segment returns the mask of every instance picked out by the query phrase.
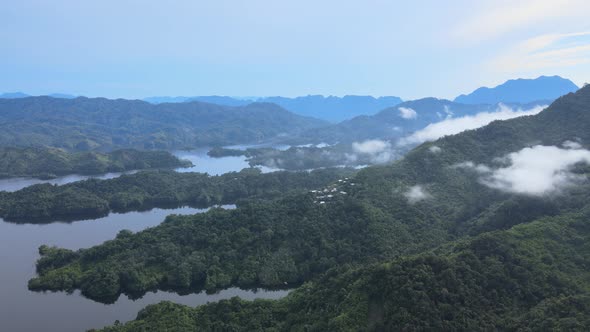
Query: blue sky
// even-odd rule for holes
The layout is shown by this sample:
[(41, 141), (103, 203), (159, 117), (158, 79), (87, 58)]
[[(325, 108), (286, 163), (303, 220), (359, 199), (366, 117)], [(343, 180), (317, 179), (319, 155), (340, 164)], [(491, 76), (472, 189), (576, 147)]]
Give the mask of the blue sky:
[(462, 1), (348, 1), (316, 0), (278, 1), (274, 0), (156, 1), (105, 0), (99, 1), (40, 1), (21, 0), (0, 2), (0, 92), (22, 91), (33, 94), (60, 92), (92, 96), (135, 98), (158, 95), (294, 96), (312, 94), (337, 95), (353, 94), (372, 95), (394, 95), (409, 99), (431, 96), (451, 98), (479, 87), (497, 85), (510, 78), (560, 74), (581, 86), (590, 76), (590, 2), (586, 0)]

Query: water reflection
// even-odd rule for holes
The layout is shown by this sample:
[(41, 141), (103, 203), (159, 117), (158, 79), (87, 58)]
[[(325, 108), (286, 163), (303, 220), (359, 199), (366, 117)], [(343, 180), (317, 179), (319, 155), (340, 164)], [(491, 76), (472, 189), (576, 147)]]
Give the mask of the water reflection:
[[(115, 237), (120, 230), (127, 229), (135, 232), (158, 225), (169, 214), (191, 214), (203, 212), (208, 209), (180, 208), (168, 210), (159, 209), (143, 212), (133, 212), (122, 214), (113, 213), (106, 217), (94, 220), (75, 223), (55, 223), (42, 225), (32, 224), (16, 224), (4, 222), (0, 218), (0, 264), (2, 271), (0, 275), (0, 331), (80, 331), (112, 324), (116, 320), (123, 322), (134, 318), (139, 310), (149, 304), (167, 300), (194, 306), (221, 299), (239, 296), (245, 299), (264, 298), (279, 298), (285, 295), (288, 291), (262, 291), (256, 292), (237, 289), (228, 289), (217, 294), (209, 295), (202, 293), (183, 296), (166, 292), (148, 293), (141, 299), (133, 301), (122, 295), (115, 304), (105, 305), (89, 300), (76, 293), (70, 295), (63, 293), (40, 293), (27, 291), (27, 281), (35, 275), (34, 263), (38, 258), (38, 248), (42, 243), (72, 249), (84, 248), (99, 244)], [(232, 204), (223, 208), (235, 208)]]
[[(189, 160), (193, 163), (194, 167), (174, 169), (178, 172), (196, 172), (207, 173), (211, 175), (219, 175), (231, 172), (237, 172), (245, 168), (251, 167), (244, 156), (215, 158), (207, 156), (208, 148), (201, 149), (186, 151), (174, 151), (173, 154), (179, 158)], [(99, 175), (86, 176), (84, 175), (70, 175), (47, 180), (31, 178), (16, 178), (0, 179), (0, 191), (6, 191), (11, 192), (19, 190), (31, 185), (45, 183), (61, 185), (91, 178), (104, 179), (116, 178), (124, 174), (131, 174), (138, 171), (130, 171), (121, 173), (110, 173)], [(262, 166), (257, 168), (261, 169), (263, 173), (277, 171), (277, 169)], [(242, 145), (244, 149), (252, 146)]]

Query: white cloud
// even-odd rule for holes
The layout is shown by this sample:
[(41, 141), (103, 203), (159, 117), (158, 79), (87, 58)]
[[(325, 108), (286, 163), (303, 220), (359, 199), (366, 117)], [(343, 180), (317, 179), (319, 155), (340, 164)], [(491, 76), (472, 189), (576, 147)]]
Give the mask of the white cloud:
[(411, 108), (401, 107), (398, 108), (398, 109), (400, 113), (400, 116), (405, 119), (413, 119), (417, 118), (417, 112)]
[(559, 68), (576, 66), (577, 65), (590, 63), (590, 31), (577, 32), (560, 34), (549, 34), (541, 35), (522, 41), (506, 51), (493, 58), (487, 66), (496, 72), (507, 73), (534, 71), (551, 68)]
[[(394, 155), (390, 142), (379, 140), (369, 140), (361, 142), (353, 142), (352, 147), (353, 151), (357, 154), (362, 154), (369, 155), (372, 163), (380, 164), (385, 163), (393, 159)], [(353, 154), (351, 155), (347, 155), (347, 158), (351, 160), (353, 159), (356, 160), (357, 156)]]
[(527, 115), (535, 115), (542, 111), (547, 105), (537, 106), (528, 110), (519, 109), (515, 110), (502, 104), (500, 104), (496, 112), (483, 112), (472, 116), (468, 116), (457, 118), (449, 118), (440, 122), (431, 124), (407, 137), (400, 140), (399, 144), (403, 145), (412, 144), (418, 144), (427, 141), (432, 141), (444, 136), (457, 134), (464, 131), (482, 127), (496, 120), (505, 120)]
[(434, 146), (429, 147), (429, 151), (432, 153), (436, 153), (435, 154), (440, 152), (443, 150), (440, 147), (436, 146), (432, 145)]
[(570, 171), (575, 164), (582, 163), (590, 164), (590, 151), (581, 149), (563, 149), (553, 146), (545, 146), (540, 145), (526, 148), (509, 154), (502, 160), (507, 164), (498, 168), (492, 168), (485, 165), (475, 165), (471, 162), (462, 163), (455, 167), (473, 168), (482, 175), (481, 182), (489, 187), (508, 192), (522, 194), (539, 196), (553, 193), (586, 180), (585, 176), (574, 174)]
[(456, 40), (463, 43), (479, 43), (497, 37), (515, 30), (533, 25), (545, 21), (560, 19), (566, 19), (578, 16), (583, 12), (589, 8), (587, 0), (522, 0), (520, 1), (495, 1), (482, 5), (478, 2), (474, 3), (476, 7), (475, 12), (464, 20), (458, 22), (456, 26), (451, 29), (451, 36)]
[(404, 195), (407, 199), (410, 204), (414, 204), (420, 201), (430, 198), (430, 194), (421, 186), (419, 185), (415, 185), (411, 187), (410, 186), (409, 190), (404, 193)]
[(373, 154), (385, 151), (385, 150), (390, 148), (391, 144), (388, 142), (380, 140), (368, 140), (359, 143), (354, 141), (352, 144), (353, 151), (358, 153)]
[(564, 148), (571, 149), (581, 149), (582, 147), (582, 145), (578, 142), (567, 140), (566, 141), (562, 143), (562, 145)]

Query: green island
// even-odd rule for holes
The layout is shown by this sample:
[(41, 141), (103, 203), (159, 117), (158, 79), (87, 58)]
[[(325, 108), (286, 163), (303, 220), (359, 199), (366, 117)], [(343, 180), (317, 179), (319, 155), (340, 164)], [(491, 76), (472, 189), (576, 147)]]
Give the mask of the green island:
[(127, 174), (109, 180), (91, 179), (62, 185), (42, 184), (30, 186), (15, 192), (0, 192), (0, 216), (8, 221), (27, 223), (45, 223), (53, 221), (70, 221), (103, 217), (112, 211), (119, 212), (148, 210), (157, 207), (163, 208), (178, 207), (183, 205), (203, 208), (218, 204), (235, 204), (239, 199), (254, 198), (275, 199), (281, 194), (312, 189), (323, 186), (342, 177), (354, 173), (353, 169), (328, 169), (309, 172), (277, 172), (262, 174), (259, 169), (251, 168), (214, 177), (204, 173), (180, 173), (168, 170), (144, 171), (133, 174)]
[(233, 149), (221, 147), (212, 147), (207, 153), (207, 155), (213, 158), (218, 158), (236, 156), (241, 156), (246, 155), (247, 152), (245, 150)]
[[(293, 193), (271, 201), (247, 200), (233, 210), (214, 209), (204, 214), (189, 216), (169, 216), (161, 225), (136, 233), (123, 231), (114, 239), (94, 247), (75, 251), (44, 246), (39, 249), (41, 257), (37, 263), (38, 276), (29, 281), (29, 289), (37, 291), (73, 291), (79, 288), (86, 297), (109, 304), (125, 293), (134, 298), (154, 289), (171, 290), (181, 293), (216, 290), (233, 286), (249, 288), (299, 287), (282, 300), (261, 300), (250, 302), (234, 299), (195, 308), (165, 302), (147, 307), (133, 322), (106, 328), (105, 331), (188, 330), (389, 330), (401, 327), (408, 330), (483, 330), (496, 328), (510, 330), (532, 328), (581, 330), (588, 325), (590, 248), (589, 244), (590, 186), (586, 180), (552, 195), (529, 195), (500, 190), (483, 184), (478, 168), (459, 165), (493, 165), (510, 153), (530, 148), (531, 144), (558, 146), (569, 140), (590, 141), (590, 86), (559, 99), (538, 115), (494, 122), (485, 127), (423, 144), (391, 165), (369, 167), (350, 177), (346, 176), (306, 193)], [(573, 176), (587, 176), (590, 172), (588, 164), (578, 163), (571, 170)]]
[(272, 168), (295, 171), (316, 169), (330, 167), (351, 167), (375, 164), (382, 164), (391, 161), (404, 149), (398, 148), (395, 154), (391, 151), (387, 151), (388, 155), (384, 160), (376, 160), (375, 156), (359, 153), (355, 153), (352, 148), (351, 144), (336, 144), (336, 145), (320, 147), (314, 146), (295, 146), (282, 150), (270, 147), (252, 148), (241, 150), (218, 147), (212, 148), (207, 154), (212, 157), (217, 158), (232, 156), (245, 156), (250, 166), (264, 166)]
[(12, 147), (0, 147), (0, 178), (19, 177), (32, 177), (46, 179), (72, 174), (91, 175), (102, 174), (112, 172), (121, 172), (133, 170), (189, 167), (193, 164), (189, 161), (181, 160), (170, 153), (165, 151), (143, 151), (131, 149), (116, 150), (108, 153), (92, 152), (69, 152), (62, 149), (45, 147), (18, 148)]

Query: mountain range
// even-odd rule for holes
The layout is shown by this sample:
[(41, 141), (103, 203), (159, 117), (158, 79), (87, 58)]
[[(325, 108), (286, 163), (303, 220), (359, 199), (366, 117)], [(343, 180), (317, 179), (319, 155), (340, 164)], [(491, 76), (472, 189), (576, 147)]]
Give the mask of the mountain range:
[(508, 103), (528, 103), (536, 101), (546, 101), (550, 102), (561, 96), (570, 92), (574, 92), (579, 88), (571, 80), (563, 78), (559, 76), (541, 76), (535, 79), (519, 79), (509, 80), (504, 83), (493, 88), (481, 87), (469, 94), (457, 96), (453, 101), (466, 104), (493, 104), (501, 102)]
[(367, 116), (359, 116), (328, 126), (310, 129), (295, 137), (285, 139), (286, 142), (298, 144), (314, 144), (325, 143), (329, 144), (344, 143), (349, 143), (362, 140), (377, 139), (397, 140), (429, 125), (450, 119), (455, 119), (480, 114), (484, 112), (492, 113), (504, 110), (528, 110), (549, 104), (544, 101), (534, 102), (527, 104), (510, 103), (482, 104), (464, 104), (436, 98), (424, 98), (417, 100), (404, 102), (396, 106), (385, 109), (373, 115)]
[[(80, 288), (83, 294), (98, 301), (115, 299), (122, 293), (134, 297), (159, 289), (184, 293), (232, 287), (297, 287), (281, 300), (242, 301), (236, 298), (193, 308), (168, 302), (151, 305), (139, 313), (135, 321), (106, 328), (108, 332), (165, 330), (180, 326), (187, 330), (310, 330), (314, 331), (467, 330), (585, 330), (590, 324), (588, 313), (590, 306), (590, 227), (587, 220), (590, 216), (590, 152), (586, 149), (590, 140), (590, 86), (556, 99), (549, 107), (535, 115), (493, 122), (484, 127), (422, 144), (391, 165), (368, 167), (321, 190), (288, 195), (270, 202), (242, 201), (234, 211), (217, 209), (193, 216), (170, 216), (162, 224), (137, 233), (125, 232), (101, 245), (76, 251), (43, 246), (37, 268), (40, 275), (29, 282), (30, 289), (73, 291)], [(323, 192), (339, 193), (325, 199)]]
[(342, 97), (314, 95), (313, 95), (292, 98), (282, 97), (262, 97), (246, 98), (242, 99), (224, 96), (175, 97), (154, 97), (143, 99), (152, 103), (175, 102), (200, 101), (230, 106), (242, 106), (252, 102), (266, 102), (276, 104), (290, 111), (301, 115), (313, 117), (332, 122), (338, 122), (359, 115), (369, 115), (374, 114), (382, 109), (396, 105), (403, 101), (398, 97), (385, 97), (359, 96), (349, 95)]
[(205, 146), (256, 143), (268, 141), (277, 137), (293, 135), (311, 128), (326, 125), (324, 121), (294, 114), (276, 105), (267, 103), (253, 103), (245, 106), (231, 107), (199, 102), (152, 104), (143, 101), (133, 100), (78, 97), (74, 99), (43, 97), (29, 97), (14, 99), (0, 99), (0, 146), (49, 146), (73, 150), (110, 150), (118, 148), (159, 149), (178, 149)]

